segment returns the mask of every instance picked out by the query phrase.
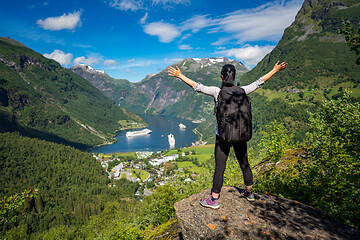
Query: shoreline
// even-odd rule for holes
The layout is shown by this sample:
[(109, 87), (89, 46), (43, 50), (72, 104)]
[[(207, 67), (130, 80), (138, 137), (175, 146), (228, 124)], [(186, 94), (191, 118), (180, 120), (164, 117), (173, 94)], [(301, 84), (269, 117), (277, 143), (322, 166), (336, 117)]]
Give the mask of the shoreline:
[(115, 134), (111, 137), (114, 141), (112, 142), (102, 143), (91, 147), (85, 150), (86, 152), (90, 152), (91, 150), (96, 148), (99, 147), (107, 145), (110, 145), (118, 142), (119, 141), (115, 138), (118, 134), (118, 132), (126, 130), (135, 129), (145, 128), (149, 125), (146, 123), (145, 125), (141, 127), (131, 128), (123, 128), (116, 130), (115, 129)]
[[(132, 130), (139, 129), (140, 129), (148, 127), (149, 125), (147, 122), (145, 126), (134, 128), (122, 128), (115, 131), (116, 133), (112, 139), (115, 141), (110, 142), (106, 142), (99, 144), (98, 144), (87, 149), (86, 151), (91, 153), (92, 150), (96, 148), (108, 145), (115, 144), (119, 141), (119, 140), (115, 138), (118, 134), (120, 131), (129, 130), (134, 129)], [(188, 144), (190, 148), (192, 145), (192, 143), (200, 142), (202, 143), (203, 134), (196, 129), (197, 128), (199, 124), (198, 123), (194, 123), (197, 125), (191, 130), (190, 131), (195, 134), (196, 138), (195, 140)], [(162, 114), (155, 115), (149, 114), (147, 115), (153, 116), (166, 117), (182, 119), (188, 121), (189, 121), (194, 124), (193, 120), (176, 116), (160, 115)], [(160, 148), (155, 150), (150, 150), (153, 151), (164, 151), (169, 149), (165, 146), (164, 146)], [(151, 151), (148, 149), (144, 150), (138, 150), (141, 151)], [(123, 151), (119, 151), (118, 153), (119, 153)]]

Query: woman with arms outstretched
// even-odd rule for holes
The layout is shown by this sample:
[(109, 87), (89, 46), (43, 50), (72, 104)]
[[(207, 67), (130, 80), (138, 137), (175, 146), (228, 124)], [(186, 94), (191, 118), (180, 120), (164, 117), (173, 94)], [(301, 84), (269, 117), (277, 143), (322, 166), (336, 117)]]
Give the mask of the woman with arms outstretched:
[[(241, 193), (243, 197), (250, 201), (254, 201), (255, 198), (252, 192), (253, 176), (248, 160), (247, 151), (247, 142), (230, 143), (222, 141), (218, 135), (218, 131), (216, 129), (215, 158), (215, 170), (213, 178), (213, 188), (212, 186), (210, 197), (206, 199), (202, 199), (199, 203), (203, 206), (215, 209), (219, 208), (218, 200), (220, 196), (220, 192), (223, 184), (223, 179), (226, 166), (226, 162), (232, 145), (235, 153), (235, 154), (243, 173), (244, 181), (246, 187), (245, 191)], [(214, 86), (205, 86), (190, 79), (181, 73), (181, 71), (176, 65), (176, 68), (170, 66), (168, 69), (169, 76), (173, 76), (178, 78), (196, 91), (213, 97), (216, 105), (217, 103), (219, 93), (222, 87), (229, 87), (234, 86), (236, 75), (236, 70), (234, 66), (230, 64), (225, 64), (221, 70), (221, 77), (222, 81), (221, 88)], [(250, 94), (260, 87), (276, 73), (286, 68), (287, 64), (285, 61), (279, 64), (278, 60), (272, 70), (254, 82), (246, 86), (241, 87), (245, 92), (246, 94)]]

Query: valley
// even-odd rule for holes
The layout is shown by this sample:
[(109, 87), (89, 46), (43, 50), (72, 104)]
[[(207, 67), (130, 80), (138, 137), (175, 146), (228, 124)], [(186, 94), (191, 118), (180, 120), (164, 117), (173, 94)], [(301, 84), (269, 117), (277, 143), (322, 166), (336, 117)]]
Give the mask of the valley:
[[(11, 38), (0, 36), (0, 196), (1, 200), (0, 239), (155, 239), (166, 235), (166, 229), (174, 228), (176, 221), (174, 203), (211, 187), (215, 167), (214, 150), (216, 120), (213, 114), (214, 100), (208, 96), (199, 94), (176, 78), (168, 76), (166, 68), (137, 82), (113, 78), (103, 71), (84, 64), (76, 64), (67, 68)], [(355, 52), (350, 50), (345, 38), (339, 31), (347, 19), (354, 29), (358, 29), (360, 6), (356, 0), (305, 0), (294, 21), (285, 31), (277, 46), (251, 70), (239, 61), (224, 57), (185, 57), (170, 66), (178, 66), (187, 77), (208, 86), (221, 86), (220, 69), (226, 62), (235, 65), (240, 86), (250, 84), (269, 71), (278, 60), (289, 62), (288, 67), (274, 76), (255, 92), (250, 95), (253, 119), (253, 138), (248, 143), (248, 157), (255, 176), (254, 191), (295, 200), (314, 208), (319, 208), (337, 222), (359, 228), (360, 158), (359, 140), (360, 128), (360, 70)], [(128, 131), (147, 127), (151, 124), (146, 118), (153, 118), (158, 128), (164, 130), (156, 139), (136, 143), (136, 149), (125, 149), (127, 142), (115, 137)], [(233, 151), (231, 150), (224, 177), (224, 186), (243, 186), (243, 177)], [(191, 140), (180, 144), (177, 135), (169, 130), (175, 126), (180, 133), (178, 122), (172, 126), (167, 117), (180, 119), (191, 133)], [(114, 147), (116, 141), (125, 151), (110, 150), (96, 153), (88, 150), (98, 146), (102, 149)], [(176, 138), (175, 148), (170, 150), (167, 137), (171, 132)], [(189, 146), (198, 139), (208, 144), (200, 146)], [(178, 239), (179, 233), (172, 235), (169, 239)], [(151, 145), (160, 142), (160, 147)]]
[(27, 136), (31, 136), (84, 149), (100, 144), (113, 142), (115, 131), (128, 127), (127, 125), (121, 125), (122, 121), (135, 122), (140, 126), (146, 126), (145, 122), (136, 114), (116, 106), (113, 101), (105, 96), (88, 82), (71, 71), (62, 67), (56, 61), (48, 59), (15, 41), (8, 38), (0, 38), (1, 104), (0, 103), (1, 125), (1, 132), (12, 131), (18, 131)]

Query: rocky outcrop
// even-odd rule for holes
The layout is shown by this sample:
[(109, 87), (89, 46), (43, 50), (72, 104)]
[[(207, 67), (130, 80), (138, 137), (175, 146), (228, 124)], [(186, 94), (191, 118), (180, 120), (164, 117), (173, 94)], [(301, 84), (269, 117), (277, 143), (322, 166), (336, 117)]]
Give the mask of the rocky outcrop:
[(264, 194), (255, 194), (256, 201), (250, 202), (240, 196), (241, 189), (233, 187), (223, 187), (220, 202), (220, 208), (216, 210), (202, 207), (199, 203), (200, 198), (208, 197), (210, 190), (205, 190), (188, 198), (175, 203), (176, 216), (181, 227), (184, 239), (189, 239), (193, 240), (198, 239), (334, 239), (360, 239), (360, 230), (333, 221), (323, 212), (319, 210), (308, 206), (296, 201)]

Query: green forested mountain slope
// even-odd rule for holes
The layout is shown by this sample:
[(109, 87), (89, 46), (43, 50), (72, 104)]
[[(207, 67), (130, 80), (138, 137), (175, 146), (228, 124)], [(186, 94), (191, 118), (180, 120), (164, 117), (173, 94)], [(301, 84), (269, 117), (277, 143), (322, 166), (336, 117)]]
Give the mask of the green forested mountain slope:
[[(240, 80), (241, 85), (246, 85), (271, 70), (277, 60), (289, 62), (288, 68), (272, 77), (258, 92), (249, 95), (252, 101), (253, 121), (255, 133), (249, 146), (256, 146), (260, 140), (259, 132), (264, 130), (264, 126), (275, 120), (283, 123), (294, 135), (295, 140), (302, 141), (308, 128), (308, 112), (314, 112), (323, 100), (330, 99), (336, 99), (344, 94), (344, 90), (349, 87), (352, 91), (352, 101), (360, 101), (360, 66), (355, 63), (357, 56), (347, 45), (344, 37), (337, 32), (343, 26), (343, 20), (350, 20), (356, 29), (360, 20), (360, 2), (353, 0), (340, 1), (320, 0), (305, 0), (292, 25), (286, 29), (282, 38), (274, 50), (270, 53), (253, 69), (242, 76)], [(199, 126), (201, 132), (210, 137), (214, 136), (208, 131), (210, 122)]]
[[(123, 207), (127, 208), (130, 203), (122, 202), (121, 198), (128, 197), (132, 198), (139, 183), (130, 182), (124, 179), (116, 181), (116, 187), (108, 187), (110, 181), (106, 172), (90, 153), (83, 152), (75, 148), (33, 138), (24, 137), (17, 133), (0, 133), (0, 199), (4, 200), (4, 196), (11, 196), (28, 188), (33, 189), (38, 189), (38, 197), (26, 200), (21, 209), (13, 210), (13, 214), (18, 213), (18, 217), (15, 223), (6, 223), (0, 222), (0, 239), (26, 239), (30, 236), (34, 239), (38, 239), (35, 235), (52, 228), (70, 226), (74, 228), (82, 224), (92, 216), (102, 212), (106, 204), (113, 201), (120, 202)], [(17, 238), (12, 238), (10, 234), (4, 238), (4, 234), (9, 231), (16, 232)], [(23, 230), (23, 237), (19, 236)]]
[(126, 121), (121, 120), (144, 122), (138, 116), (116, 106), (112, 100), (103, 95), (103, 93), (94, 87), (87, 81), (67, 69), (63, 68), (55, 61), (48, 59), (17, 42), (8, 38), (0, 38), (0, 128), (1, 132), (18, 130), (25, 135), (63, 143), (81, 148), (85, 148), (107, 142), (113, 141), (112, 137), (116, 131), (125, 126)]
[(77, 74), (87, 80), (94, 86), (100, 90), (108, 96), (113, 99), (121, 99), (125, 93), (131, 90), (134, 84), (124, 79), (114, 79), (109, 76), (103, 71), (94, 69), (89, 66), (84, 65), (80, 64), (81, 65), (73, 65), (70, 69)]
[(355, 64), (356, 57), (355, 53), (351, 52), (345, 41), (344, 37), (337, 32), (343, 25), (343, 21), (348, 20), (358, 29), (360, 18), (360, 2), (356, 0), (343, 0), (335, 2), (330, 0), (305, 0), (294, 21), (291, 26), (286, 29), (282, 38), (274, 50), (265, 57), (254, 69), (243, 76), (241, 80), (245, 83), (250, 82), (253, 77), (269, 70), (277, 60), (286, 60), (289, 64), (288, 69), (276, 78), (267, 83), (263, 88), (274, 90), (284, 90), (296, 88), (297, 89), (314, 92), (319, 89), (326, 90), (332, 89), (337, 91), (340, 86), (358, 89), (360, 80), (359, 71), (359, 66)]

